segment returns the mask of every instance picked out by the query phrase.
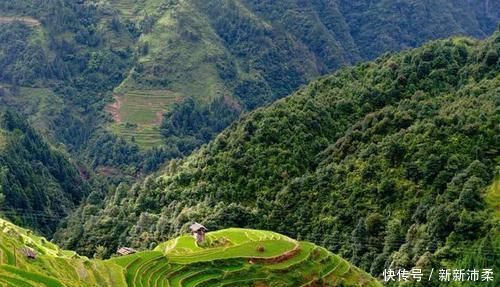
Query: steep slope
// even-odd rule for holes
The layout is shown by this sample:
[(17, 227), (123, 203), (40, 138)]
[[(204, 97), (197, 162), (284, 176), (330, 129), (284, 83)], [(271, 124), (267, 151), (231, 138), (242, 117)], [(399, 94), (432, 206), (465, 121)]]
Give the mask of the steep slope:
[(496, 32), (493, 36), (483, 41), (461, 38), (432, 42), (420, 48), (344, 69), (332, 75), (311, 83), (291, 96), (251, 113), (222, 133), (211, 143), (183, 161), (172, 161), (160, 178), (151, 178), (131, 188), (121, 186), (108, 195), (107, 201), (85, 205), (67, 224), (68, 228), (59, 232), (60, 238), (74, 237), (77, 233), (78, 242), (72, 241), (72, 249), (85, 250), (96, 244), (115, 246), (115, 240), (135, 246), (147, 246), (176, 234), (180, 226), (191, 220), (203, 221), (209, 228), (257, 226), (319, 243), (351, 260), (377, 276), (384, 266), (446, 265), (463, 264), (468, 268), (498, 264), (498, 219), (493, 217), (483, 197), (488, 185), (492, 183), (498, 170), (498, 138), (500, 74), (500, 33)]
[(168, 159), (183, 156), (207, 142), (245, 112), (269, 103), (288, 94), (311, 79), (363, 59), (370, 59), (385, 52), (416, 46), (427, 40), (454, 34), (465, 34), (482, 37), (491, 33), (499, 19), (495, 1), (480, 0), (473, 3), (464, 0), (416, 1), (305, 1), (291, 0), (269, 1), (233, 0), (202, 1), (198, 0), (87, 0), (83, 1), (63, 0), (34, 1), (30, 0), (0, 1), (0, 104), (11, 106), (31, 119), (34, 126), (54, 144), (62, 143), (72, 155), (84, 161), (100, 174), (130, 181), (136, 176), (154, 171)]
[(339, 0), (339, 7), (347, 22), (352, 36), (361, 56), (365, 59), (373, 58), (385, 52), (399, 50), (420, 45), (430, 39), (444, 38), (454, 34), (485, 36), (490, 34), (498, 23), (500, 14), (498, 10), (498, 2), (492, 1), (477, 1), (473, 2), (465, 0), (451, 1), (440, 0), (434, 1), (355, 1)]
[[(308, 1), (289, 0), (271, 1), (231, 0), (204, 1), (198, 0), (175, 0), (163, 2), (155, 0), (141, 1), (116, 0), (109, 3), (126, 19), (130, 19), (143, 29), (137, 48), (137, 61), (127, 77), (115, 91), (116, 121), (109, 129), (129, 140), (133, 139), (142, 147), (150, 147), (164, 143), (187, 153), (213, 137), (231, 122), (241, 111), (252, 110), (287, 95), (307, 81), (362, 59), (372, 59), (383, 53), (417, 46), (428, 40), (462, 34), (483, 37), (492, 33), (500, 18), (494, 3), (483, 1), (471, 3), (467, 1), (326, 1), (322, 0)], [(224, 102), (229, 98), (238, 103), (228, 117), (219, 122), (217, 117), (210, 116), (207, 106)], [(199, 106), (193, 110), (190, 103), (192, 97)], [(163, 125), (159, 126), (163, 112), (167, 112)], [(196, 113), (209, 114), (199, 121)]]
[[(382, 286), (376, 280), (343, 259), (318, 246), (307, 242), (299, 242), (273, 232), (241, 229), (230, 229), (207, 233), (205, 246), (198, 246), (192, 236), (185, 236), (177, 238), (160, 245), (153, 251), (145, 251), (104, 261), (100, 260), (90, 260), (73, 252), (62, 250), (45, 239), (35, 236), (30, 232), (19, 228), (0, 218), (0, 285), (5, 286), (59, 286), (71, 287), (82, 286), (133, 287), (174, 286), (278, 286), (330, 286), (344, 284), (351, 286)], [(36, 258), (27, 258), (26, 254), (35, 254)]]
[(89, 193), (89, 187), (78, 170), (75, 164), (69, 161), (66, 154), (52, 147), (24, 120), (18, 115), (8, 111), (0, 111), (0, 214), (23, 226), (28, 226), (47, 235), (51, 235), (60, 221), (76, 208), (79, 204)]
[[(122, 81), (133, 60), (133, 46), (139, 33), (134, 25), (127, 25), (114, 17), (112, 11), (107, 10), (91, 1), (55, 0), (41, 1), (18, 0), (14, 1), (0, 1), (0, 99), (0, 105), (9, 107), (27, 117), (32, 125), (53, 144), (65, 148), (73, 157), (83, 161), (96, 168), (107, 168), (112, 164), (114, 168), (120, 168), (124, 165), (132, 165), (130, 175), (138, 170), (147, 156), (141, 154), (135, 146), (121, 141), (103, 128), (104, 123), (112, 119), (104, 112), (105, 106), (113, 99), (110, 91)], [(105, 157), (98, 152), (106, 151)], [(114, 150), (104, 148), (114, 146)], [(100, 143), (99, 149), (94, 145)]]
[[(106, 102), (106, 92), (119, 84), (130, 60), (132, 35), (127, 29), (111, 28), (110, 20), (103, 19), (103, 12), (81, 1), (51, 0), (41, 2), (19, 0), (17, 1), (0, 1), (0, 15), (4, 20), (0, 25), (0, 90), (0, 104), (12, 107), (29, 117), (44, 129), (40, 130), (52, 141), (65, 144), (68, 150), (79, 150), (88, 139), (93, 129), (103, 121), (96, 121)], [(51, 101), (46, 104), (47, 97)]]

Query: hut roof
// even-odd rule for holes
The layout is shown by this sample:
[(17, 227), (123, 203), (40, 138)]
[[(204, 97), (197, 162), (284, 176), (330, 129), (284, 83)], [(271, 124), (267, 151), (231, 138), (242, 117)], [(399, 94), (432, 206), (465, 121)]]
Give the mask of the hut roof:
[(195, 222), (195, 223), (190, 226), (190, 230), (193, 232), (197, 232), (201, 230), (203, 231), (207, 231), (208, 229), (204, 226), (200, 224)]
[(117, 253), (120, 255), (127, 255), (132, 254), (138, 252), (135, 249), (127, 247), (123, 247), (119, 249), (118, 248)]
[(35, 259), (36, 259), (37, 255), (35, 251), (32, 249), (27, 247), (23, 247), (21, 250), (21, 253), (28, 258)]

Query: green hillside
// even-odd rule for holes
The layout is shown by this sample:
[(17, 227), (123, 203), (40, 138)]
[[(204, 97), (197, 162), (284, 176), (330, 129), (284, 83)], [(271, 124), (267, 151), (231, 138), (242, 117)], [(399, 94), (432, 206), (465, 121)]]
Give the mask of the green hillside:
[[(20, 225), (32, 228), (48, 236), (52, 234), (61, 220), (74, 210), (89, 193), (90, 187), (85, 178), (85, 169), (77, 166), (74, 162), (70, 160), (64, 152), (52, 146), (24, 119), (18, 114), (0, 109), (0, 214), (14, 222)], [(51, 93), (39, 97), (49, 98)], [(38, 112), (43, 113), (43, 108)]]
[(344, 66), (389, 52), (415, 47), (431, 39), (463, 34), (482, 38), (492, 33), (500, 18), (491, 1), (482, 0), (474, 2), (445, 0), (433, 1), (330, 1), (320, 0), (310, 1), (288, 0), (273, 1), (227, 0), (206, 1), (194, 0), (81, 0), (50, 0), (44, 1), (16, 0), (0, 2), (0, 91), (0, 104), (11, 106), (25, 115), (50, 142), (65, 148), (73, 157), (78, 158), (106, 177), (113, 171), (113, 179), (132, 181), (134, 177), (156, 171), (166, 160), (186, 155), (213, 138), (242, 114), (287, 95), (309, 81)]
[[(111, 90), (121, 82), (130, 65), (133, 51), (132, 44), (134, 40), (133, 29), (113, 20), (105, 10), (93, 5), (89, 5), (90, 1), (49, 0), (41, 2), (25, 0), (0, 1), (0, 88), (0, 105), (9, 107), (26, 117), (35, 128), (53, 144), (65, 149), (74, 157), (92, 164), (92, 155), (87, 155), (89, 140), (100, 137), (105, 131), (102, 127), (105, 122), (111, 120), (104, 112), (106, 104), (112, 100)], [(132, 163), (141, 165), (137, 155)]]
[[(136, 61), (125, 79), (113, 92), (124, 99), (116, 113), (123, 119), (112, 126), (111, 131), (130, 140), (135, 137), (139, 146), (145, 148), (165, 142), (182, 150), (190, 151), (215, 136), (222, 128), (214, 128), (213, 121), (200, 121), (199, 126), (187, 121), (176, 120), (175, 111), (182, 109), (166, 99), (153, 108), (142, 104), (139, 118), (130, 117), (130, 110), (139, 107), (134, 103), (149, 98), (146, 102), (156, 101), (155, 90), (165, 90), (164, 94), (175, 93), (181, 101), (192, 97), (203, 107), (222, 97), (229, 96), (239, 103), (244, 110), (251, 110), (287, 95), (306, 82), (319, 76), (363, 59), (372, 59), (383, 53), (417, 46), (428, 40), (462, 34), (484, 37), (492, 32), (500, 17), (486, 0), (473, 5), (463, 1), (429, 1), (425, 2), (405, 1), (349, 1), (302, 1), (292, 0), (270, 1), (233, 0), (202, 1), (198, 0), (144, 1), (114, 0), (109, 2), (109, 7), (115, 10), (121, 19), (130, 21), (140, 27), (142, 32), (136, 46)], [(158, 129), (157, 108), (164, 111), (175, 110), (166, 116), (167, 124)], [(170, 135), (171, 122), (183, 129), (181, 135)], [(140, 95), (135, 94), (136, 89), (142, 91)], [(144, 129), (154, 133), (143, 133)], [(162, 133), (167, 139), (161, 140)]]
[(91, 245), (99, 244), (115, 248), (117, 243), (145, 247), (175, 234), (184, 223), (195, 220), (203, 223), (212, 230), (231, 226), (269, 228), (296, 238), (309, 240), (351, 259), (355, 264), (377, 276), (388, 266), (462, 266), (467, 269), (476, 266), (498, 266), (498, 223), (487, 203), (497, 199), (487, 190), (498, 174), (498, 157), (500, 70), (500, 32), (496, 33), (482, 42), (464, 37), (432, 42), (420, 48), (384, 57), (349, 68), (315, 81), (288, 97), (249, 114), (221, 134), (212, 142), (184, 160), (171, 162), (160, 177), (148, 179), (130, 188), (123, 186), (108, 194), (106, 201), (85, 205), (67, 222), (68, 228), (59, 230), (58, 238), (79, 238), (71, 247), (86, 252)]
[[(88, 286), (130, 287), (137, 286), (147, 287), (152, 286), (288, 286), (338, 286), (342, 284), (350, 286), (382, 286), (379, 282), (341, 258), (316, 245), (306, 242), (299, 242), (274, 232), (245, 229), (228, 229), (207, 233), (205, 244), (200, 247), (191, 236), (182, 236), (161, 244), (152, 251), (145, 251), (104, 261), (96, 259), (90, 260), (73, 252), (62, 250), (45, 239), (34, 235), (29, 231), (19, 228), (6, 221), (0, 219), (0, 285), (5, 286), (25, 287), (38, 286), (65, 287)], [(31, 259), (26, 257), (26, 247), (35, 252), (37, 258)]]

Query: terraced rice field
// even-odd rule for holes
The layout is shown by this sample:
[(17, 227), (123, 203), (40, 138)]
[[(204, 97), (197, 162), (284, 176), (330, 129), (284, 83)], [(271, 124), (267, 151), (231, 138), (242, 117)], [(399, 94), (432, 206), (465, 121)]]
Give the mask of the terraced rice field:
[(119, 11), (120, 14), (123, 18), (132, 20), (135, 19), (136, 13), (136, 6), (135, 6), (137, 2), (136, 0), (109, 0), (109, 2), (113, 8), (114, 8)]
[(115, 96), (116, 106), (107, 108), (112, 112), (118, 122), (136, 124), (149, 124), (161, 122), (161, 115), (168, 110), (170, 105), (180, 100), (179, 95), (168, 90), (135, 90), (133, 91), (129, 91), (123, 94)]
[(141, 148), (146, 149), (157, 146), (162, 146), (164, 137), (161, 134), (158, 126), (150, 125), (145, 125), (131, 126), (124, 124), (114, 124), (110, 126), (110, 130), (114, 133), (123, 137), (127, 140), (136, 142)]
[(134, 140), (143, 148), (148, 148), (162, 144), (162, 137), (159, 130), (159, 126), (163, 118), (163, 114), (168, 111), (173, 103), (180, 101), (180, 95), (167, 90), (133, 90), (115, 96), (115, 102), (107, 107), (107, 111), (113, 116), (114, 122), (109, 128), (114, 133), (121, 136), (130, 141)]
[[(61, 250), (49, 242), (0, 219), (0, 286), (32, 287), (37, 286), (54, 287), (93, 286), (124, 287), (157, 287), (260, 286), (333, 286), (342, 283), (366, 286), (382, 286), (378, 282), (343, 259), (312, 243), (300, 242), (274, 232), (244, 229), (229, 229), (208, 233), (204, 246), (199, 246), (191, 236), (182, 236), (161, 244), (154, 250), (106, 260), (90, 260), (74, 253)], [(38, 252), (37, 259), (28, 259), (18, 250), (26, 246)]]
[(4, 148), (6, 143), (7, 139), (6, 135), (4, 131), (0, 130), (0, 151)]

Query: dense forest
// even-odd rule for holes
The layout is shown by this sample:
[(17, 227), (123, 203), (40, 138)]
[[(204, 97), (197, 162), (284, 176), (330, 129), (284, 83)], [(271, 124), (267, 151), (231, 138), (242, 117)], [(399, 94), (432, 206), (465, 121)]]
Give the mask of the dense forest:
[(8, 111), (0, 111), (0, 215), (20, 224), (49, 235), (54, 232), (60, 220), (72, 212), (89, 193), (90, 186), (85, 179), (86, 169), (77, 167), (74, 163), (69, 161), (65, 153), (52, 147), (23, 119), (18, 114)]
[[(5, 1), (0, 2), (0, 86), (9, 96), (0, 97), (0, 103), (11, 106), (28, 117), (53, 144), (63, 144), (71, 155), (91, 166), (98, 174), (109, 175), (117, 182), (121, 180), (133, 181), (136, 177), (155, 171), (170, 159), (185, 156), (210, 140), (242, 114), (287, 95), (310, 80), (346, 65), (373, 58), (386, 52), (415, 47), (431, 39), (460, 34), (482, 37), (492, 34), (500, 15), (493, 2), (484, 0), (473, 4), (468, 1), (335, 1), (253, 1), (249, 0), (185, 1), (131, 0), (87, 1), (51, 0), (41, 2), (27, 0)], [(128, 109), (138, 109), (139, 119), (133, 118), (116, 124), (106, 111), (106, 107), (114, 101), (113, 95), (122, 95), (125, 99), (122, 113), (126, 114)], [(166, 99), (157, 103), (165, 113), (158, 121), (149, 99), (157, 97), (156, 92)], [(138, 92), (146, 96), (143, 105), (135, 106)], [(149, 111), (151, 119), (145, 124), (140, 121)], [(179, 100), (171, 101), (167, 93), (174, 93)], [(41, 100), (39, 95), (49, 95)]]
[[(169, 1), (168, 6), (162, 5), (153, 10), (155, 0), (135, 5), (135, 13), (158, 20), (139, 38), (139, 57), (134, 69), (120, 86), (119, 92), (126, 93), (135, 89), (165, 89), (178, 92), (189, 104), (172, 107), (177, 114), (186, 112), (193, 97), (201, 107), (213, 106), (213, 99), (230, 96), (246, 111), (252, 110), (289, 94), (308, 81), (346, 65), (373, 58), (385, 52), (396, 51), (418, 46), (428, 40), (460, 34), (482, 37), (492, 34), (500, 15), (487, 0), (472, 4), (467, 1), (351, 1), (299, 1), (295, 0), (273, 1), (233, 0), (203, 1), (187, 1)], [(183, 154), (205, 142), (198, 137), (193, 140), (193, 133), (204, 133), (209, 140), (219, 132), (218, 126), (227, 126), (229, 122), (224, 118), (220, 121), (201, 121), (196, 125), (184, 126), (180, 119), (166, 115), (166, 121), (176, 126), (176, 138), (165, 132), (167, 145), (175, 143)]]
[[(134, 175), (139, 171), (148, 172), (157, 168), (167, 158), (177, 157), (181, 153), (162, 148), (141, 152), (136, 144), (127, 142), (104, 128), (110, 117), (103, 110), (111, 99), (112, 91), (124, 78), (133, 61), (133, 43), (140, 34), (139, 28), (130, 23), (123, 23), (95, 5), (78, 1), (51, 0), (39, 5), (32, 1), (0, 1), (1, 14), (14, 19), (0, 24), (0, 64), (2, 68), (0, 72), (0, 104), (11, 107), (27, 116), (36, 128), (45, 135), (50, 142), (57, 145), (62, 144), (75, 158), (95, 168), (101, 165), (121, 169), (115, 180), (123, 179), (122, 174)], [(23, 21), (35, 21), (35, 25)]]
[(125, 39), (130, 38), (128, 31), (116, 32), (97, 27), (101, 14), (94, 7), (81, 4), (76, 1), (49, 0), (40, 5), (34, 1), (0, 1), (0, 11), (7, 16), (13, 15), (37, 21), (39, 25), (28, 25), (21, 21), (12, 21), (0, 24), (0, 37), (1, 45), (0, 62), (2, 66), (0, 80), (7, 94), (0, 98), (5, 105), (14, 106), (21, 112), (31, 117), (41, 109), (39, 98), (48, 91), (57, 101), (44, 107), (47, 111), (35, 120), (45, 121), (46, 132), (53, 143), (63, 142), (68, 151), (78, 151), (83, 148), (97, 126), (102, 124), (102, 110), (104, 106), (105, 94), (120, 82), (132, 52), (114, 43), (110, 43), (115, 33)]
[(0, 0), (0, 216), (36, 231), (64, 246), (89, 256), (109, 256), (121, 245), (145, 250), (184, 232), (191, 221), (199, 221), (212, 230), (230, 227), (245, 227), (271, 230), (324, 246), (378, 277), (385, 267), (498, 267), (499, 233), (498, 195), (500, 184), (498, 146), (500, 77), (500, 12), (497, 1), (440, 0), (432, 1), (400, 0), (374, 1), (285, 0), (277, 1), (234, 0), (78, 0)]
[(377, 276), (389, 265), (409, 268), (413, 266), (498, 266), (498, 217), (493, 215), (492, 206), (488, 205), (489, 187), (498, 177), (498, 139), (500, 71), (500, 31), (496, 33), (485, 41), (459, 38), (432, 42), (419, 48), (348, 68), (313, 82), (291, 96), (249, 114), (221, 134), (212, 142), (184, 160), (171, 162), (159, 178), (151, 177), (131, 187), (120, 185), (104, 200), (89, 200), (70, 218), (56, 236), (62, 244), (68, 236), (73, 238), (67, 246), (90, 254), (94, 245), (103, 245), (110, 252), (118, 245), (125, 244), (144, 249), (181, 232), (188, 222), (201, 221), (211, 230), (231, 226), (254, 227), (275, 230), (324, 245)]

